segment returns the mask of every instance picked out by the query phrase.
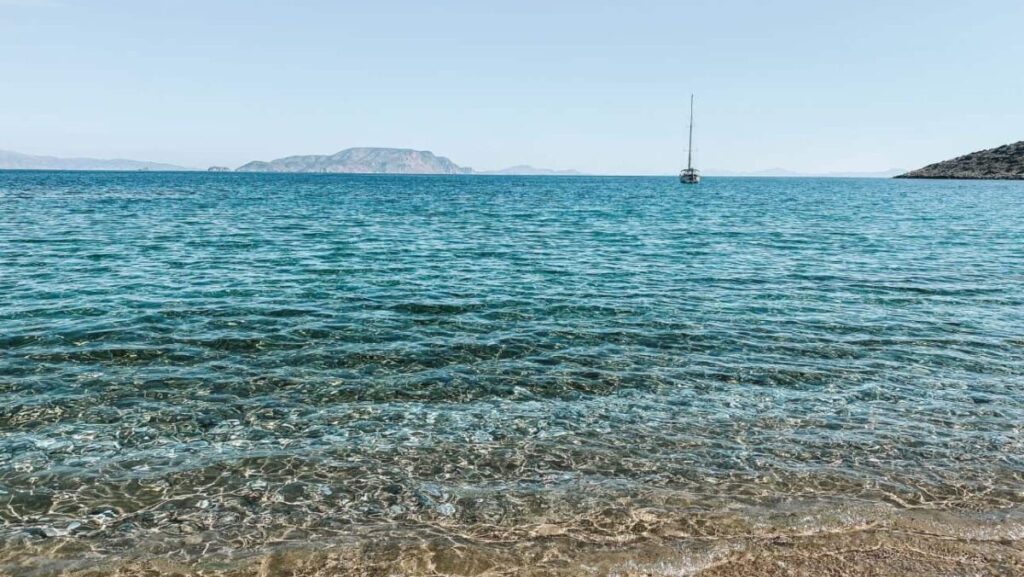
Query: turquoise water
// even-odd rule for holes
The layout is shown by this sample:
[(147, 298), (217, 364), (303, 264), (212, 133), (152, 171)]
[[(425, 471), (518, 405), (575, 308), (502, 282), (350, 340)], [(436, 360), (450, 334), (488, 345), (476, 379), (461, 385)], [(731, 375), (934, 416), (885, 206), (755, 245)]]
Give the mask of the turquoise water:
[(682, 188), (673, 178), (435, 177), (147, 173), (0, 172), (0, 573), (37, 574), (156, 559), (194, 570), (222, 571), (312, 545), (377, 568), (391, 567), (463, 574), (519, 564), (563, 570), (588, 556), (655, 546), (691, 563), (721, 543), (748, 543), (759, 536), (836, 531), (878, 523), (906, 531), (908, 523), (959, 538), (1021, 539), (1024, 465), (1024, 185), (1011, 182), (938, 182), (843, 179), (708, 179), (698, 187)]

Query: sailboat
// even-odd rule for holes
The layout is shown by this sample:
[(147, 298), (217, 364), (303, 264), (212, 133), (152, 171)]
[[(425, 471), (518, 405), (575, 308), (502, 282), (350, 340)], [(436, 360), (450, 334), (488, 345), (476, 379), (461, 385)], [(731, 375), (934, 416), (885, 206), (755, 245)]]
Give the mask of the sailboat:
[(694, 97), (691, 93), (690, 119), (689, 130), (689, 143), (687, 168), (681, 171), (679, 177), (681, 183), (686, 184), (699, 184), (701, 178), (699, 170), (693, 167), (693, 111)]

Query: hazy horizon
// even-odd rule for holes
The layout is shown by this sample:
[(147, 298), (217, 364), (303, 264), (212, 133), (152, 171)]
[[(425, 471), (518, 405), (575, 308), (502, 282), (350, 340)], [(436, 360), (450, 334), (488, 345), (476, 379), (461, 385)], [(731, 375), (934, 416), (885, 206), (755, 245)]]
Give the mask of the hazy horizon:
[[(24, 155), (16, 151), (0, 149), (0, 170), (115, 171), (151, 170), (158, 171), (203, 171), (207, 169), (246, 170), (237, 166), (211, 165), (207, 167), (174, 165), (141, 159), (81, 157), (59, 157), (48, 155)], [(767, 169), (750, 171), (738, 171), (713, 167), (706, 167), (701, 170), (706, 176), (739, 177), (889, 177), (906, 172), (907, 168), (896, 168), (880, 171), (838, 171), (819, 173), (807, 173), (790, 170), (784, 167), (772, 167)], [(469, 175), (497, 175), (503, 173), (520, 176), (528, 175), (543, 176), (601, 176), (676, 177), (677, 171), (643, 174), (588, 173), (570, 169), (555, 169), (523, 164), (517, 164), (494, 170), (481, 170), (463, 166), (470, 170)], [(536, 174), (516, 170), (538, 170)], [(440, 158), (448, 158), (441, 154), (434, 154)], [(361, 174), (341, 172), (331, 174)], [(433, 154), (433, 151), (415, 151)], [(381, 150), (397, 150), (389, 147)]]
[(144, 5), (122, 1), (0, 0), (0, 60), (8, 89), (0, 92), (0, 149), (35, 155), (132, 159), (202, 168), (305, 154), (329, 154), (348, 147), (375, 146), (429, 150), (475, 170), (493, 170), (521, 164), (599, 174), (670, 174), (684, 162), (688, 94), (697, 93), (697, 161), (706, 171), (755, 172), (781, 167), (800, 173), (865, 172), (908, 169), (1024, 138), (1024, 77), (1014, 72), (1024, 53), (1017, 29), (1024, 17), (1024, 4), (1002, 1), (969, 6), (951, 2), (863, 3), (834, 6), (801, 1), (766, 7), (756, 2), (644, 2), (632, 6), (572, 1), (556, 6), (529, 1), (493, 9), (468, 2), (415, 3), (394, 1), (372, 6), (337, 6), (326, 3), (157, 2)]

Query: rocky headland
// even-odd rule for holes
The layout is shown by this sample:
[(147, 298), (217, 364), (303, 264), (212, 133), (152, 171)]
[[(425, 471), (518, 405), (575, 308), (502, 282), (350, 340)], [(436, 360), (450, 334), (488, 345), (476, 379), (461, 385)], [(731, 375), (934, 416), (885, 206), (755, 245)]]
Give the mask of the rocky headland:
[(994, 148), (975, 152), (952, 159), (936, 163), (896, 176), (896, 178), (944, 179), (986, 179), (1009, 180), (1024, 180), (1024, 140)]

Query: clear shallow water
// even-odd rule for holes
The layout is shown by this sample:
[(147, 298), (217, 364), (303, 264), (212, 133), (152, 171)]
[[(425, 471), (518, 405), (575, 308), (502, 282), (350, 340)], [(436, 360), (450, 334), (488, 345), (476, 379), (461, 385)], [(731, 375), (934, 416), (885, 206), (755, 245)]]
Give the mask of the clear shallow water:
[(995, 547), (979, 566), (1010, 567), (1024, 531), (1024, 187), (1017, 183), (710, 178), (698, 188), (683, 188), (670, 178), (557, 178), (5, 172), (0, 184), (0, 573), (44, 575), (109, 566), (231, 573), (258, 564), (268, 574), (300, 566), (385, 574), (566, 572), (681, 571), (710, 566), (781, 538), (932, 536)]

